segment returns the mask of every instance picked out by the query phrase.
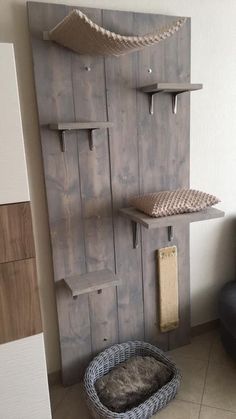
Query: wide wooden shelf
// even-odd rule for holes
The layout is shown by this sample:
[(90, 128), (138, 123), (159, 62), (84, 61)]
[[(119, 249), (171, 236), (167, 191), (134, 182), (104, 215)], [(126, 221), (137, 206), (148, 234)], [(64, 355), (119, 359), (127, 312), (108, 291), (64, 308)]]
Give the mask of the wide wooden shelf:
[(125, 208), (120, 210), (120, 213), (125, 217), (136, 223), (140, 224), (146, 228), (149, 229), (159, 228), (172, 226), (173, 227), (182, 223), (189, 223), (217, 218), (224, 217), (225, 213), (222, 211), (213, 207), (210, 207), (204, 210), (192, 213), (187, 213), (169, 216), (156, 218), (151, 217), (134, 208)]
[(120, 281), (118, 277), (109, 269), (104, 269), (106, 270), (96, 271), (81, 275), (78, 275), (66, 278), (64, 280), (66, 284), (69, 288), (71, 292), (73, 298), (79, 297), (79, 295), (101, 290), (108, 287), (115, 286), (119, 285)]
[(141, 87), (140, 90), (150, 96), (150, 114), (154, 114), (154, 102), (153, 100), (155, 95), (159, 93), (168, 93), (172, 95), (172, 105), (173, 113), (176, 114), (177, 112), (177, 103), (178, 95), (182, 94), (182, 93), (194, 91), (199, 90), (203, 88), (203, 84), (181, 83), (155, 83), (153, 84)]
[(108, 128), (113, 126), (113, 122), (98, 122), (94, 121), (96, 122), (63, 122), (51, 124), (49, 126), (50, 129), (63, 131), (64, 130), (88, 130)]
[(202, 84), (182, 83), (153, 83), (155, 84), (148, 85), (141, 88), (141, 90), (145, 93), (181, 93), (193, 91), (202, 89), (203, 85)]
[(79, 130), (88, 130), (89, 132), (89, 139), (88, 137), (90, 151), (91, 150), (92, 151), (94, 147), (93, 138), (93, 131), (112, 127), (113, 123), (112, 122), (104, 121), (100, 122), (94, 121), (88, 122), (62, 122), (49, 124), (49, 128), (52, 130), (56, 130), (60, 132), (61, 148), (62, 152), (66, 151), (65, 150), (66, 136), (66, 132), (74, 130), (74, 131)]

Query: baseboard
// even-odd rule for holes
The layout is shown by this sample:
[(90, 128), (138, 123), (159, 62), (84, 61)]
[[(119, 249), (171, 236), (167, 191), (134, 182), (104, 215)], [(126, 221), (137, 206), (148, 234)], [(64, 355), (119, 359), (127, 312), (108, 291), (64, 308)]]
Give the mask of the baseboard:
[[(220, 319), (216, 319), (199, 325), (197, 325), (191, 328), (191, 335), (192, 337), (206, 333), (219, 328), (220, 324)], [(61, 371), (59, 370), (48, 374), (48, 381), (50, 386), (55, 385), (61, 383)]]
[(60, 384), (62, 380), (61, 379), (61, 370), (59, 370), (48, 374), (48, 380), (49, 386), (54, 386), (52, 385)]
[(220, 324), (220, 320), (218, 319), (217, 319), (201, 324), (197, 325), (191, 328), (191, 335), (192, 337), (206, 333), (219, 328)]

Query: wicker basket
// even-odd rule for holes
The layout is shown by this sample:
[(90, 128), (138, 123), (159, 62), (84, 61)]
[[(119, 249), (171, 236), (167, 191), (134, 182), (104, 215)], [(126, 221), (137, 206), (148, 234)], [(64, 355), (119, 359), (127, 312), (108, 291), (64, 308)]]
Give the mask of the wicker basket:
[[(131, 341), (123, 344), (117, 344), (102, 352), (91, 362), (86, 371), (84, 380), (87, 402), (93, 416), (98, 419), (102, 418), (107, 419), (113, 418), (126, 419), (148, 419), (158, 411), (167, 405), (171, 399), (175, 398), (180, 381), (181, 375), (175, 364), (168, 359), (161, 350), (147, 343), (138, 341)], [(116, 366), (132, 357), (137, 355), (146, 356), (151, 356), (167, 365), (173, 373), (170, 381), (140, 405), (130, 410), (123, 413), (118, 413), (108, 410), (100, 401), (95, 389), (95, 382), (109, 372)]]

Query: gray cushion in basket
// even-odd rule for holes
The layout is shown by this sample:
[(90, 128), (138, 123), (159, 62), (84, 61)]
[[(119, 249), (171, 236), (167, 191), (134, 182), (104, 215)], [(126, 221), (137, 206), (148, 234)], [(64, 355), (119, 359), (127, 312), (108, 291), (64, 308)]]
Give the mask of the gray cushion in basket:
[(170, 380), (172, 374), (170, 369), (163, 363), (150, 356), (145, 357), (139, 356), (135, 356), (120, 364), (110, 372), (98, 380), (95, 385), (96, 390), (100, 400), (109, 410), (116, 412), (124, 412), (138, 405), (144, 401)]
[(207, 193), (196, 190), (190, 189), (179, 189), (172, 191), (165, 191), (154, 193), (133, 197), (130, 201), (131, 205), (137, 209), (153, 217), (161, 217), (168, 216), (172, 215), (199, 211), (216, 204), (221, 201), (216, 197)]
[[(128, 342), (114, 345), (102, 352), (93, 359), (86, 370), (84, 380), (87, 402), (93, 417), (97, 419), (149, 419), (159, 410), (166, 406), (175, 396), (180, 383), (180, 372), (172, 361), (166, 357), (164, 353), (158, 348), (146, 342), (136, 341), (130, 341)], [(135, 356), (152, 357), (166, 365), (171, 372), (171, 376), (170, 380), (139, 405), (130, 409), (123, 413), (114, 412), (107, 408), (101, 401), (97, 393), (95, 386), (97, 381), (103, 377), (119, 365)]]

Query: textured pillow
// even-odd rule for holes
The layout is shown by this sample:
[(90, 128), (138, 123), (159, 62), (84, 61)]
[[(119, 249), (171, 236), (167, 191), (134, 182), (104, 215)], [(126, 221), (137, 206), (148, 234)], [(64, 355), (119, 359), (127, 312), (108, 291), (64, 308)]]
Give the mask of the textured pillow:
[(144, 195), (139, 196), (132, 198), (130, 202), (132, 206), (141, 211), (153, 217), (161, 217), (184, 213), (200, 211), (221, 201), (215, 196), (197, 190), (187, 189), (179, 189), (174, 191), (164, 191), (156, 193), (151, 193)]
[(101, 402), (111, 411), (119, 413), (123, 412), (137, 406), (148, 398), (171, 379), (172, 374), (168, 367), (163, 363), (150, 356), (145, 357), (139, 356), (135, 356), (120, 364), (107, 374), (98, 380), (95, 384), (96, 391)]

